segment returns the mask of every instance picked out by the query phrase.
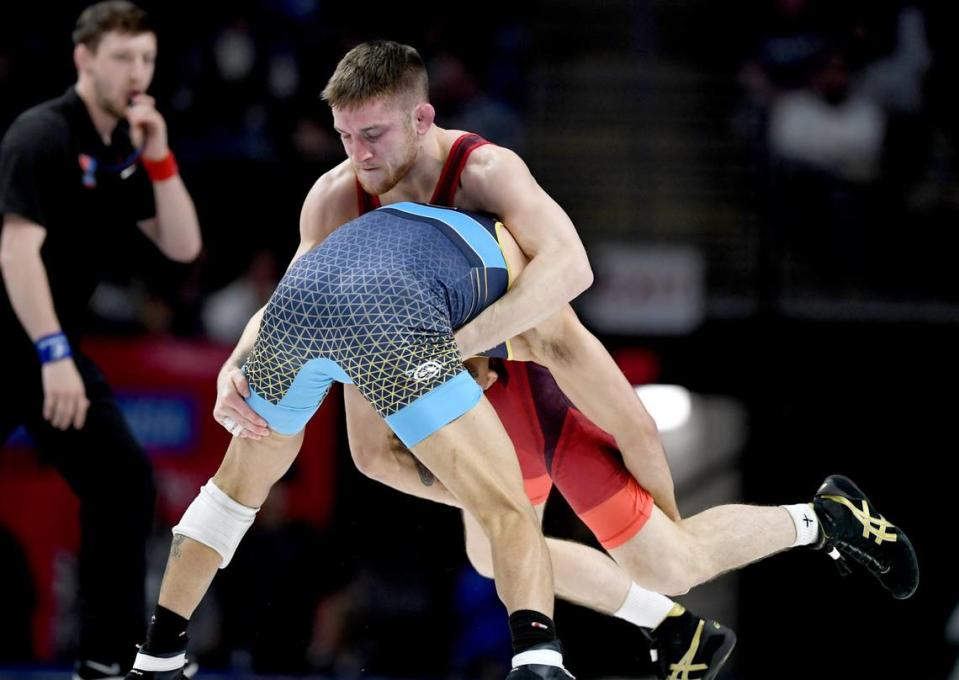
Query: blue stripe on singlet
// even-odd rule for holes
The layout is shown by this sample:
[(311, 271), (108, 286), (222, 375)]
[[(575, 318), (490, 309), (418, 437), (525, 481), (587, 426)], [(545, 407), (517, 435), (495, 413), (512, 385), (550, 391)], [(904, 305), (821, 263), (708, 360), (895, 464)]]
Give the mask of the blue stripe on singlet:
[(315, 358), (308, 361), (301, 367), (288, 391), (278, 403), (274, 404), (263, 398), (254, 388), (250, 386), (250, 397), (246, 398), (247, 404), (259, 415), (266, 420), (270, 428), (283, 435), (292, 435), (303, 429), (321, 404), (334, 380), (346, 384), (352, 384), (352, 380), (336, 362), (325, 358)]
[(443, 427), (472, 409), (479, 401), (483, 391), (469, 373), (465, 370), (395, 413), (384, 419), (406, 447), (411, 448)]
[(472, 265), (478, 267), (507, 269), (506, 263), (495, 234), (477, 220), (465, 213), (448, 208), (441, 208), (409, 202), (400, 202), (378, 209), (383, 211), (414, 216), (430, 221), (455, 242), (460, 243), (465, 256), (472, 261)]

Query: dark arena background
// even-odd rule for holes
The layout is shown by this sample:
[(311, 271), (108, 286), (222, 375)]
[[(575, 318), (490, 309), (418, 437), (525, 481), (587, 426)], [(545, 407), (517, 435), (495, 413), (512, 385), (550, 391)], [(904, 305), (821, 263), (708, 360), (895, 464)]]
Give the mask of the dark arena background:
[[(684, 516), (724, 501), (768, 504), (808, 502), (826, 474), (854, 477), (889, 518), (910, 532), (923, 576), (914, 598), (896, 602), (868, 575), (841, 576), (826, 555), (803, 549), (773, 557), (692, 591), (678, 601), (737, 630), (739, 643), (720, 677), (729, 680), (836, 678), (914, 680), (959, 678), (959, 569), (956, 565), (956, 411), (959, 380), (959, 114), (956, 25), (945, 2), (805, 0), (565, 0), (464, 5), (434, 2), (381, 5), (300, 0), (219, 3), (142, 1), (158, 28), (159, 58), (152, 93), (168, 123), (172, 147), (199, 214), (205, 249), (194, 265), (169, 265), (144, 240), (116, 246), (127, 270), (97, 289), (86, 352), (100, 364), (156, 470), (158, 502), (150, 556), (148, 600), (155, 603), (173, 525), (219, 462), (229, 437), (212, 419), (216, 374), (250, 315), (266, 300), (297, 246), (299, 206), (315, 179), (345, 157), (326, 105), (317, 97), (341, 54), (360, 41), (381, 36), (417, 46), (427, 63), (439, 126), (477, 132), (520, 153), (540, 183), (569, 213), (586, 245), (597, 280), (573, 305), (634, 383), (676, 385), (682, 412), (658, 415)], [(306, 445), (190, 624), (191, 648), (205, 678), (260, 677), (478, 679), (504, 678), (510, 655), (507, 621), (491, 582), (474, 573), (466, 560), (458, 512), (399, 494), (362, 476), (350, 461), (338, 391), (309, 426)], [(77, 502), (21, 431), (0, 449), (0, 679), (69, 678), (76, 642)], [(0, 2), (0, 134), (24, 109), (61, 93), (75, 81), (69, 35), (84, 3)], [(624, 622), (560, 602), (555, 617), (571, 672), (581, 678), (653, 678), (644, 636)], [(546, 533), (598, 545), (560, 497), (553, 497), (546, 512)], [(17, 398), (18, 385), (5, 383), (3, 403)]]

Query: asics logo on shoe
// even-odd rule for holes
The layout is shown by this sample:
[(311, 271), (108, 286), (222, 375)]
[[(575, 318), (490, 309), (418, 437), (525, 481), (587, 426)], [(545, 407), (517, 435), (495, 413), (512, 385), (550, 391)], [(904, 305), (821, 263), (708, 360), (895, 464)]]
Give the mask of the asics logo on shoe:
[(700, 644), (703, 628), (705, 622), (701, 619), (698, 624), (690, 645), (687, 651), (681, 659), (676, 663), (671, 663), (669, 668), (672, 673), (668, 676), (668, 680), (695, 680), (689, 673), (696, 671), (704, 671), (708, 670), (708, 665), (703, 663), (694, 664), (693, 661)]
[(867, 501), (862, 500), (862, 509), (857, 508), (849, 499), (840, 496), (826, 495), (822, 497), (847, 506), (854, 516), (863, 526), (863, 538), (873, 537), (876, 544), (880, 545), (883, 541), (894, 542), (898, 539), (896, 533), (889, 529), (895, 529), (893, 525), (880, 515), (874, 517), (870, 513)]

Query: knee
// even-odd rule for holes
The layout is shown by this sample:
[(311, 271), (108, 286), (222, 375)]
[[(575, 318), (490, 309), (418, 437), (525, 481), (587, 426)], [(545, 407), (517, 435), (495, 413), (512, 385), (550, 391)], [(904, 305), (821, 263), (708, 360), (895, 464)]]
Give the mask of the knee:
[(687, 594), (697, 583), (692, 569), (680, 559), (673, 556), (662, 555), (656, 562), (656, 566), (648, 573), (650, 577), (643, 580), (642, 584), (646, 587), (669, 597), (675, 597)]
[(475, 509), (471, 511), (476, 520), (467, 532), (466, 541), (467, 556), (472, 566), (481, 576), (495, 580), (493, 553), (516, 564), (531, 564), (543, 559), (547, 550), (538, 522), (533, 512), (525, 513), (522, 508), (504, 505), (499, 507), (489, 507), (479, 510)]
[(273, 485), (287, 472), (299, 449), (300, 435), (289, 437), (275, 434), (260, 440), (254, 440), (234, 438), (219, 468), (213, 478), (216, 486), (232, 499), (241, 504), (251, 507), (260, 507), (266, 499)]
[(234, 474), (232, 470), (220, 468), (210, 481), (230, 500), (239, 504), (253, 508), (260, 508), (266, 500), (275, 481), (271, 478), (262, 478), (248, 477), (241, 474)]
[(236, 497), (219, 486), (212, 480), (201, 488), (200, 492), (185, 512), (180, 521), (173, 529), (174, 534), (190, 538), (211, 548), (221, 556), (221, 569), (228, 565), (239, 543), (253, 522), (258, 511), (258, 507), (249, 507), (238, 502)]
[(350, 447), (351, 455), (358, 470), (366, 476), (376, 481), (389, 485), (397, 473), (397, 457), (404, 455), (412, 456), (411, 452), (403, 445), (395, 435), (390, 434), (390, 438), (374, 444), (366, 443)]
[(671, 582), (667, 581), (661, 589), (663, 594), (671, 598), (686, 595), (692, 587), (688, 580), (682, 579), (677, 579)]
[(613, 557), (641, 587), (672, 597), (684, 595), (694, 587), (707, 580), (706, 568), (702, 563), (702, 553), (681, 535), (674, 535), (667, 539), (663, 539), (644, 544), (630, 543), (610, 551)]
[(694, 540), (690, 539), (688, 545), (677, 545), (668, 551), (668, 556), (658, 562), (661, 566), (659, 591), (669, 596), (680, 596), (685, 594), (693, 588), (707, 581), (714, 573), (708, 555), (696, 545)]
[(387, 472), (386, 457), (389, 456), (387, 447), (380, 447), (365, 445), (359, 446), (351, 446), (350, 451), (355, 465), (362, 474), (372, 479), (379, 481)]
[(501, 503), (492, 503), (486, 507), (475, 512), (476, 517), (490, 543), (496, 543), (501, 540), (519, 541), (523, 545), (530, 548), (534, 547), (536, 537), (541, 537), (541, 529), (533, 511), (524, 497), (522, 502), (504, 499)]

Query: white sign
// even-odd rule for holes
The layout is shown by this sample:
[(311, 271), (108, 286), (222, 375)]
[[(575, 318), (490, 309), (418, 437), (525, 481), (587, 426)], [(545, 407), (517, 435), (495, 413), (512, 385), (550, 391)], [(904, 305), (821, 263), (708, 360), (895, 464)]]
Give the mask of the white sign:
[(576, 306), (588, 322), (599, 332), (625, 334), (685, 334), (695, 329), (705, 319), (705, 263), (698, 250), (685, 246), (627, 244), (608, 242), (590, 249), (590, 259), (595, 275), (595, 283)]

